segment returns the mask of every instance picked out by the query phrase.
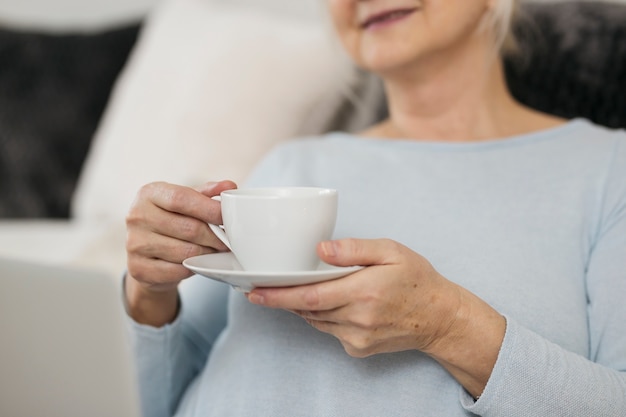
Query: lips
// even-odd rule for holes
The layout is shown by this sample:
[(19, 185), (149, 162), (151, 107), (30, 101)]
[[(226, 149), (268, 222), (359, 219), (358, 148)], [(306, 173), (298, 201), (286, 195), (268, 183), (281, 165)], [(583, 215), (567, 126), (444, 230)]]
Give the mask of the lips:
[(376, 13), (370, 16), (361, 23), (361, 27), (364, 29), (370, 28), (370, 27), (392, 22), (401, 19), (414, 12), (417, 8), (407, 8), (405, 9), (400, 9), (385, 11), (380, 13)]

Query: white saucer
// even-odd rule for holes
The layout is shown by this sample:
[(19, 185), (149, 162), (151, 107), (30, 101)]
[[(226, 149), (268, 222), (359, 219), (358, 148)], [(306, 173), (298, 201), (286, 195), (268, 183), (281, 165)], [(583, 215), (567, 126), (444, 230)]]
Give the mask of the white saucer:
[(184, 266), (199, 275), (229, 284), (236, 289), (247, 292), (256, 287), (278, 287), (308, 284), (338, 278), (359, 270), (363, 268), (362, 266), (340, 267), (330, 265), (323, 263), (315, 270), (308, 271), (278, 272), (264, 272), (244, 271), (235, 257), (231, 252), (224, 252), (197, 256), (189, 258), (183, 261)]

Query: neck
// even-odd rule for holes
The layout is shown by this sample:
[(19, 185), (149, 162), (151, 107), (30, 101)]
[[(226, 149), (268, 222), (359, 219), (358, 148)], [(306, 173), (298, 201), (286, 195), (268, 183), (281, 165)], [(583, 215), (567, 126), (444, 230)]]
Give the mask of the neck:
[(390, 118), (364, 134), (378, 136), (449, 141), (477, 141), (509, 136), (550, 125), (545, 117), (517, 103), (510, 94), (506, 85), (502, 63), (497, 57), (489, 57), (485, 43), (475, 42), (458, 51), (449, 51), (446, 56), (426, 58), (411, 67), (396, 69), (392, 72), (382, 74), (389, 105)]

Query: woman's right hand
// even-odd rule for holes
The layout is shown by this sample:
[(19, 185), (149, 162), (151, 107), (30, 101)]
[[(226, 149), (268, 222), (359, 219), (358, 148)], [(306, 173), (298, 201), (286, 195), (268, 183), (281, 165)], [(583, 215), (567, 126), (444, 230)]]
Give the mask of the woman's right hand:
[(141, 188), (126, 218), (127, 232), (126, 246), (128, 271), (125, 284), (127, 307), (129, 315), (138, 322), (158, 327), (170, 322), (176, 317), (178, 309), (178, 296), (177, 287), (180, 282), (193, 274), (181, 264), (184, 259), (193, 256), (227, 250), (225, 246), (208, 227), (208, 223), (222, 224), (220, 202), (210, 198), (218, 195), (224, 190), (236, 188), (236, 184), (231, 181), (209, 182), (196, 189), (160, 182), (148, 184)]

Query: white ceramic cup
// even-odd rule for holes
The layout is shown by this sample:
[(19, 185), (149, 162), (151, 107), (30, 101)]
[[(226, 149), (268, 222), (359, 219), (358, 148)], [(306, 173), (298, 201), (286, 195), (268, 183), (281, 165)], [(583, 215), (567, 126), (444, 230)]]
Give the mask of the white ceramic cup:
[(308, 187), (271, 187), (228, 190), (220, 194), (224, 232), (217, 226), (211, 225), (212, 230), (232, 251), (244, 270), (269, 272), (298, 271), (315, 270), (319, 265), (316, 247), (319, 242), (330, 239), (334, 230), (337, 216), (338, 194), (335, 189)]

